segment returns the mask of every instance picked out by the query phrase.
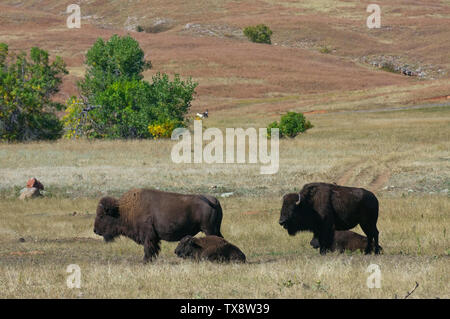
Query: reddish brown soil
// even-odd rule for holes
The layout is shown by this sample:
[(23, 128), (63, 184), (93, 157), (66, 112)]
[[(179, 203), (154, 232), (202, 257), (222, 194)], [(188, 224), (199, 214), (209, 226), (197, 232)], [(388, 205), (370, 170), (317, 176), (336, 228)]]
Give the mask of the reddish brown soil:
[[(295, 7), (293, 1), (286, 1), (280, 4), (270, 1), (243, 2), (227, 1), (207, 5), (195, 2), (167, 1), (155, 1), (151, 7), (142, 3), (126, 5), (120, 2), (105, 0), (82, 3), (82, 16), (98, 16), (100, 19), (82, 19), (82, 29), (67, 29), (65, 12), (66, 4), (59, 1), (51, 0), (21, 2), (6, 0), (0, 4), (0, 42), (6, 42), (13, 51), (28, 50), (33, 46), (38, 46), (64, 58), (72, 74), (65, 77), (61, 90), (56, 97), (60, 102), (77, 93), (76, 82), (82, 76), (84, 55), (98, 37), (107, 38), (114, 34), (127, 34), (123, 27), (127, 16), (169, 17), (176, 21), (175, 26), (168, 31), (156, 34), (130, 32), (140, 43), (155, 68), (145, 73), (147, 79), (157, 72), (178, 73), (184, 76), (191, 76), (200, 83), (197, 97), (193, 105), (193, 111), (202, 110), (206, 106), (211, 110), (228, 109), (236, 100), (263, 99), (273, 96), (298, 95), (359, 90), (396, 85), (402, 87), (415, 85), (418, 80), (412, 78), (378, 70), (356, 63), (358, 57), (365, 55), (398, 54), (423, 63), (440, 63), (444, 69), (450, 62), (450, 30), (447, 26), (450, 6), (436, 0), (399, 4), (393, 1), (384, 1), (383, 29), (369, 30), (365, 25), (367, 3), (356, 2), (350, 7), (340, 6), (326, 13), (309, 9)], [(202, 37), (181, 31), (186, 23), (215, 24), (229, 25), (240, 28), (262, 22), (270, 26), (274, 32), (273, 45), (257, 44), (234, 38)], [(268, 111), (289, 109), (290, 101), (282, 102), (269, 100), (260, 106)], [(308, 48), (291, 47), (297, 41), (309, 41), (315, 45)], [(321, 54), (316, 48), (326, 46), (334, 49), (333, 54)], [(417, 94), (417, 100), (429, 95), (427, 87)], [(340, 1), (341, 6), (350, 1)]]

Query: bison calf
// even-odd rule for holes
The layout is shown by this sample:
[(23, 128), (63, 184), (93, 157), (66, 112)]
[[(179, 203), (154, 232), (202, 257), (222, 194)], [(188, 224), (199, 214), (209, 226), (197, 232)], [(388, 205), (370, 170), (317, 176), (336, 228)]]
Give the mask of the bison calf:
[(348, 187), (340, 186), (335, 184), (319, 183), (311, 183), (305, 185), (299, 193), (294, 193), (286, 194), (283, 198), (283, 203), (280, 214), (279, 224), (285, 228), (291, 236), (295, 235), (298, 231), (312, 231), (319, 242), (321, 254), (325, 254), (327, 250), (331, 249), (335, 230), (347, 230), (352, 228), (359, 224), (364, 232), (367, 236), (367, 244), (364, 253), (369, 254), (373, 248), (372, 242), (375, 241), (375, 253), (378, 254), (380, 250), (378, 242), (378, 230), (376, 226), (378, 215), (379, 204), (377, 199), (373, 193), (362, 188)]
[[(342, 253), (346, 250), (352, 251), (352, 252), (357, 250), (364, 251), (367, 246), (367, 237), (361, 235), (352, 231), (335, 231), (334, 235), (334, 239), (333, 243), (331, 247), (331, 251), (337, 250)], [(320, 247), (318, 238), (314, 237), (309, 244), (316, 249)], [(382, 248), (380, 245), (379, 249), (382, 250)]]
[(201, 238), (197, 238), (190, 236), (186, 236), (179, 243), (175, 250), (176, 255), (182, 258), (188, 258), (196, 260), (205, 260), (223, 262), (228, 262), (232, 261), (237, 262), (245, 262), (246, 258), (243, 252), (237, 247), (218, 236), (208, 236)]
[(178, 241), (187, 235), (194, 235), (201, 231), (208, 235), (216, 235), (222, 237), (220, 230), (222, 218), (222, 209), (220, 203), (215, 197), (203, 195), (188, 195), (166, 192), (150, 189), (132, 189), (119, 198), (103, 197), (98, 204), (94, 228), (95, 233), (104, 237), (104, 240), (108, 242), (121, 235), (125, 236), (144, 246), (144, 262), (149, 261), (159, 253), (161, 240), (172, 241)]

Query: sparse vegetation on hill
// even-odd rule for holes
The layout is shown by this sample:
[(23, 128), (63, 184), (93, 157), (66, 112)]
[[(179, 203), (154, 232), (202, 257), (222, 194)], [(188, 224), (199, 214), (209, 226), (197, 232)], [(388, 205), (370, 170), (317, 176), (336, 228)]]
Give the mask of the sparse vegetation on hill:
[(173, 21), (170, 19), (161, 18), (152, 19), (154, 20), (150, 22), (150, 23), (142, 25), (140, 24), (136, 26), (136, 31), (139, 32), (155, 33), (164, 32), (172, 28), (173, 26)]
[(256, 43), (260, 43), (271, 44), (271, 40), (272, 30), (267, 26), (263, 24), (258, 24), (260, 25), (246, 27), (243, 31), (245, 36), (251, 41)]

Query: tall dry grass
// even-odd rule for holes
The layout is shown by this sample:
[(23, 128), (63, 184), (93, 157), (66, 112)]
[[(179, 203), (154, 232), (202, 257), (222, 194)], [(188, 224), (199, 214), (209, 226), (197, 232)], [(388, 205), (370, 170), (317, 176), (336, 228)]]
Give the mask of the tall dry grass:
[[(241, 248), (247, 255), (248, 264), (214, 264), (207, 262), (195, 263), (179, 259), (173, 252), (177, 243), (163, 242), (161, 254), (153, 264), (142, 265), (143, 248), (125, 237), (108, 245), (92, 232), (96, 200), (42, 199), (23, 203), (13, 200), (2, 201), (0, 208), (2, 215), (0, 261), (1, 297), (26, 298), (78, 298), (303, 298), (401, 298), (419, 282), (419, 287), (411, 298), (450, 298), (448, 269), (449, 245), (448, 233), (450, 201), (436, 196), (403, 198), (380, 197), (381, 207), (379, 225), (380, 241), (385, 253), (379, 256), (366, 256), (359, 253), (341, 255), (334, 253), (322, 256), (308, 244), (313, 234), (303, 233), (291, 238), (277, 223), (281, 199), (270, 197), (257, 200), (246, 197), (222, 199), (224, 214), (222, 232), (227, 239)], [(81, 267), (81, 289), (69, 289), (66, 285), (68, 274), (65, 270), (70, 263)], [(366, 268), (371, 264), (379, 265), (382, 277), (380, 289), (369, 289), (366, 284), (369, 274)], [(19, 242), (18, 238), (24, 238), (26, 242)]]
[[(177, 298), (403, 298), (418, 282), (419, 286), (410, 298), (449, 298), (449, 222), (450, 200), (445, 190), (449, 188), (449, 108), (397, 112), (330, 114), (309, 116), (315, 127), (299, 137), (282, 141), (280, 145), (280, 169), (278, 174), (264, 176), (259, 174), (259, 165), (175, 165), (169, 159), (172, 141), (61, 141), (54, 143), (0, 144), (0, 297), (25, 298), (47, 297), (90, 298)], [(219, 197), (224, 211), (222, 232), (227, 239), (241, 248), (246, 254), (249, 262), (245, 265), (196, 263), (178, 259), (173, 253), (176, 243), (163, 242), (161, 254), (154, 264), (142, 265), (143, 247), (124, 237), (108, 245), (92, 232), (96, 203), (103, 194), (119, 195), (129, 187), (153, 187), (182, 192), (209, 193)], [(359, 253), (341, 255), (334, 253), (323, 256), (309, 246), (311, 233), (303, 233), (291, 238), (277, 223), (283, 193), (296, 190), (309, 181), (325, 181), (365, 187), (374, 190), (380, 201), (380, 241), (385, 253), (379, 256), (365, 256)], [(30, 176), (35, 176), (46, 185), (47, 197), (26, 202), (16, 200), (17, 192)], [(368, 266), (373, 263), (380, 266), (382, 277), (382, 289), (369, 289), (366, 284)], [(78, 264), (81, 269), (81, 289), (69, 289), (66, 285), (68, 264)], [(212, 128), (218, 122), (213, 117), (204, 124)], [(254, 119), (252, 125), (264, 127), (264, 120)], [(227, 126), (232, 126), (233, 118), (222, 117)], [(226, 192), (234, 192), (228, 199), (219, 196)]]

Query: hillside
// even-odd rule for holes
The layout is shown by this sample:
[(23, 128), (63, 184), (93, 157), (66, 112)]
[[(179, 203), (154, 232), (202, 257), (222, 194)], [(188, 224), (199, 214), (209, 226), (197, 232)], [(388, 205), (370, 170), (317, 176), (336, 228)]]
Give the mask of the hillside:
[[(157, 72), (179, 73), (184, 76), (191, 76), (200, 83), (192, 111), (203, 109), (229, 111), (238, 108), (252, 116), (256, 113), (266, 116), (290, 109), (306, 111), (366, 108), (414, 103), (419, 103), (424, 100), (449, 95), (450, 47), (450, 1), (401, 1), (381, 1), (382, 15), (382, 28), (369, 30), (366, 26), (366, 7), (369, 2), (351, 1), (312, 1), (209, 1), (184, 2), (180, 1), (81, 1), (82, 29), (66, 29), (65, 4), (55, 0), (33, 1), (17, 1), (4, 0), (0, 6), (0, 41), (7, 43), (13, 51), (39, 46), (64, 58), (70, 70), (58, 98), (63, 101), (76, 92), (75, 82), (84, 72), (83, 64), (84, 54), (98, 37), (109, 38), (113, 33), (123, 34), (130, 32), (140, 43), (155, 68), (146, 73), (146, 78)], [(271, 45), (251, 44), (243, 37), (241, 29), (245, 26), (265, 22), (274, 32)], [(412, 69), (424, 71), (424, 77), (410, 77), (383, 71), (372, 65), (383, 60), (391, 60), (400, 65), (408, 64)], [(137, 24), (156, 33), (135, 32)], [(331, 53), (320, 53), (326, 47)]]

